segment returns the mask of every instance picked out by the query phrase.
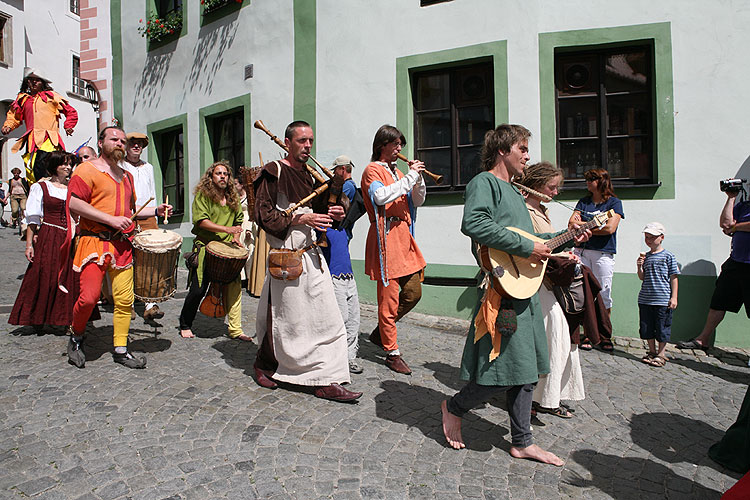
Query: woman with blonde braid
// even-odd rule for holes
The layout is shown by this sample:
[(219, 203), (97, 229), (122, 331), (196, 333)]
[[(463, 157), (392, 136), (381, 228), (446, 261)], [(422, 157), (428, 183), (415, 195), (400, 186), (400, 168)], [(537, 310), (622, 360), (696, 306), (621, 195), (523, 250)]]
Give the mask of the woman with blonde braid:
[[(549, 352), (550, 374), (540, 376), (533, 397), (533, 406), (538, 413), (546, 413), (565, 418), (573, 417), (568, 406), (561, 404), (561, 400), (582, 400), (585, 396), (578, 349), (578, 345), (571, 343), (571, 337), (566, 317), (546, 278), (538, 293), (543, 312)], [(563, 171), (546, 161), (529, 166), (525, 166), (522, 178), (517, 182), (550, 198), (556, 196), (563, 181)], [(527, 194), (526, 202), (535, 232), (540, 233), (550, 233), (555, 231), (550, 220), (548, 210), (542, 203), (542, 198), (534, 194)], [(580, 261), (573, 253), (564, 252), (558, 255)]]

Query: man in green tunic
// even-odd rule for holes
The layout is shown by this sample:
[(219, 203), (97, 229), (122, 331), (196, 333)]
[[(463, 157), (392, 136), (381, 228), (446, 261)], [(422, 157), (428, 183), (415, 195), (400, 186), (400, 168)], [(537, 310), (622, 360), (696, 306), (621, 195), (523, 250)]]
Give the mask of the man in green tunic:
[[(465, 447), (461, 434), (461, 416), (499, 392), (506, 392), (512, 442), (510, 452), (513, 457), (532, 459), (559, 466), (565, 464), (561, 459), (533, 443), (530, 426), (532, 396), (539, 374), (549, 373), (548, 351), (542, 311), (536, 294), (525, 300), (503, 298), (490, 285), (477, 308), (478, 315), (469, 332), (462, 357), (461, 378), (470, 382), (449, 400), (442, 402), (442, 420), (445, 437), (452, 447), (458, 449)], [(551, 255), (551, 249), (507, 229), (511, 226), (534, 234), (531, 220), (521, 192), (511, 184), (511, 178), (520, 176), (529, 157), (528, 148), (529, 130), (519, 125), (504, 124), (486, 133), (482, 153), (482, 172), (473, 178), (466, 187), (465, 204), (461, 229), (474, 243), (492, 248), (539, 263)], [(586, 241), (591, 233), (587, 231), (575, 240)]]
[[(179, 318), (180, 326), (180, 335), (184, 338), (193, 338), (192, 325), (199, 306), (208, 289), (209, 281), (204, 279), (203, 271), (206, 252), (205, 245), (212, 241), (233, 242), (240, 245), (241, 226), (243, 221), (243, 215), (238, 194), (235, 188), (229, 164), (223, 160), (211, 165), (202, 176), (195, 189), (195, 195), (192, 208), (193, 233), (196, 237), (194, 247), (199, 251), (198, 268), (190, 271), (189, 280), (190, 287)], [(229, 336), (234, 339), (252, 342), (252, 338), (244, 334), (241, 325), (241, 286), (239, 273), (236, 278), (226, 286), (225, 299), (225, 306), (227, 310)]]

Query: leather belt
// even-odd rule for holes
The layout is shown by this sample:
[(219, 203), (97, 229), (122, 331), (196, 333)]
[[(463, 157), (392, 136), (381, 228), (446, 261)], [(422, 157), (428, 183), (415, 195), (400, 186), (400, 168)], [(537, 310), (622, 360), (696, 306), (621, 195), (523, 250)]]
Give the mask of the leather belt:
[(85, 229), (81, 229), (80, 236), (91, 236), (96, 237), (104, 241), (123, 241), (128, 239), (127, 236), (120, 232), (116, 234), (112, 231), (93, 232)]

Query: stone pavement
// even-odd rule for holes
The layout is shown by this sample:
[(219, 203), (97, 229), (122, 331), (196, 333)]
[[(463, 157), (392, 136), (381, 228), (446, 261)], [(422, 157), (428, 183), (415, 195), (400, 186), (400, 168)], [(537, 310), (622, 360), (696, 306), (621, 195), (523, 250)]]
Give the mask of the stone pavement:
[[(139, 318), (132, 323), (132, 348), (148, 355), (148, 368), (135, 372), (111, 361), (111, 311), (104, 311), (87, 338), (87, 368), (76, 370), (65, 361), (66, 339), (59, 330), (42, 333), (6, 325), (8, 314), (0, 314), (0, 486), (0, 498), (88, 499), (329, 498), (475, 498), (498, 499), (608, 498), (627, 499), (673, 498), (716, 499), (739, 478), (708, 459), (706, 451), (735, 419), (750, 378), (746, 352), (722, 350), (717, 357), (678, 352), (664, 368), (651, 368), (638, 361), (643, 352), (638, 343), (620, 339), (614, 356), (596, 351), (581, 354), (588, 398), (575, 405), (575, 418), (566, 420), (544, 414), (533, 423), (535, 440), (567, 461), (562, 469), (509, 457), (509, 424), (502, 397), (468, 414), (464, 421), (465, 451), (446, 448), (440, 425), (440, 402), (463, 386), (456, 375), (467, 322), (410, 314), (400, 327), (401, 349), (414, 372), (412, 376), (397, 375), (383, 366), (383, 355), (362, 336), (360, 351), (365, 372), (353, 377), (352, 388), (366, 393), (356, 406), (320, 400), (303, 391), (262, 389), (250, 378), (256, 346), (227, 338), (224, 323), (199, 316), (195, 330), (199, 338), (184, 340), (178, 336), (176, 319), (183, 300), (176, 298), (163, 304), (167, 313), (157, 334)], [(0, 253), (5, 271), (0, 277), (3, 305), (13, 303), (23, 269), (22, 244), (0, 228)], [(247, 333), (253, 333), (256, 299), (243, 297), (243, 319)], [(369, 332), (376, 322), (372, 306), (363, 308), (362, 332)]]

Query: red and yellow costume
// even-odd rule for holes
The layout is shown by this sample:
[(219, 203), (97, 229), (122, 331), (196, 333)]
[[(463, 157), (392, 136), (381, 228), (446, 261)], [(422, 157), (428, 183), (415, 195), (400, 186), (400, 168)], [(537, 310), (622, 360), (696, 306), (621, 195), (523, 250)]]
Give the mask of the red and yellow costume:
[[(130, 323), (133, 293), (132, 247), (129, 240), (114, 238), (110, 241), (89, 234), (93, 233), (113, 235), (114, 231), (109, 227), (81, 216), (79, 225), (81, 234), (77, 243), (73, 260), (73, 269), (81, 272), (80, 281), (80, 294), (73, 310), (73, 329), (76, 334), (83, 334), (88, 319), (99, 298), (104, 273), (108, 273), (111, 279), (114, 302), (114, 347), (127, 346), (127, 339)], [(109, 215), (130, 217), (134, 211), (135, 203), (135, 193), (132, 176), (124, 170), (122, 180), (118, 182), (108, 174), (99, 170), (91, 162), (86, 162), (77, 167), (70, 180), (68, 187), (68, 207), (72, 195)]]
[(26, 126), (26, 131), (10, 150), (15, 154), (25, 145), (27, 154), (23, 156), (27, 166), (27, 176), (33, 183), (34, 177), (31, 170), (33, 163), (30, 157), (39, 150), (47, 152), (66, 149), (59, 131), (59, 120), (60, 114), (64, 114), (66, 118), (63, 127), (66, 129), (76, 127), (78, 116), (74, 108), (68, 104), (68, 101), (54, 91), (46, 90), (32, 95), (24, 92), (20, 93), (10, 107), (4, 125), (12, 130), (17, 128), (24, 122)]
[[(420, 200), (412, 199), (412, 189), (417, 181), (422, 189), (424, 185), (417, 173), (409, 174), (415, 178), (412, 182), (405, 184), (404, 174), (393, 165), (389, 166), (381, 162), (372, 162), (364, 170), (361, 181), (365, 206), (371, 224), (366, 241), (365, 272), (373, 280), (377, 280), (378, 318), (378, 325), (383, 346), (388, 352), (398, 348), (396, 322), (415, 306), (421, 295), (421, 271), (425, 268), (426, 263), (418, 247), (413, 235), (415, 208), (424, 201), (424, 193), (420, 192)], [(392, 185), (397, 182), (404, 183), (403, 187), (398, 191), (393, 191), (394, 200), (381, 205), (376, 204), (374, 194), (380, 187)]]

